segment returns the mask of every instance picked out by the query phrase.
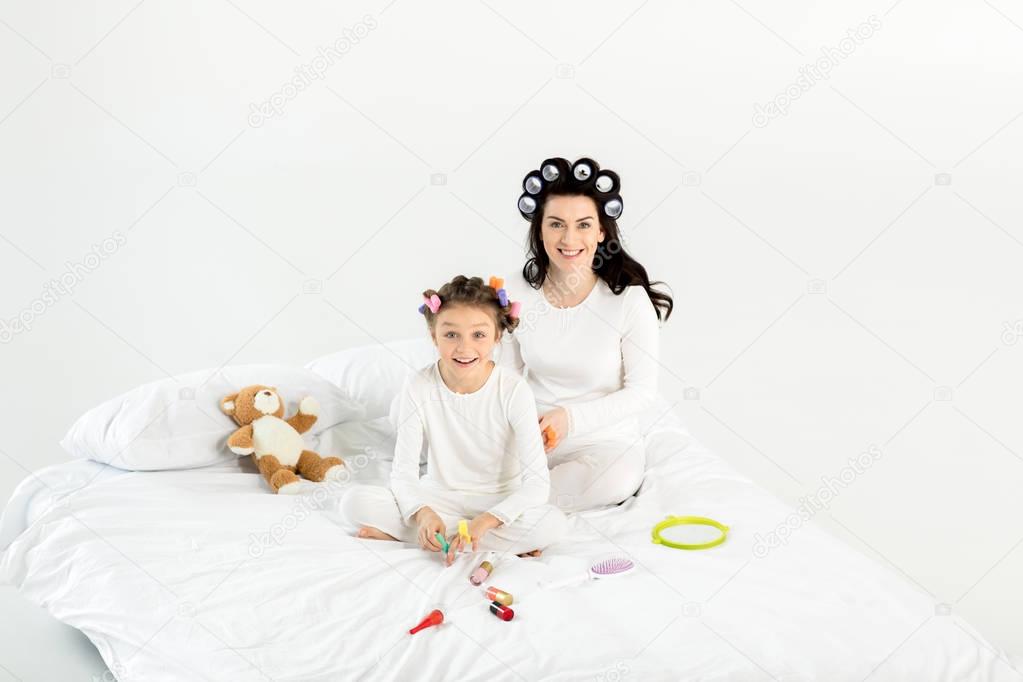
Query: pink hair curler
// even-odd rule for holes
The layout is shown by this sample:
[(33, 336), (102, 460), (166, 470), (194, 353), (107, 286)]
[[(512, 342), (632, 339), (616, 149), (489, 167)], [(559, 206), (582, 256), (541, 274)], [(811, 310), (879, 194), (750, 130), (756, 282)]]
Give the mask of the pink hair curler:
[(441, 305), (441, 300), (437, 294), (434, 294), (428, 297), (424, 297), (425, 305), (433, 314), (437, 314)]

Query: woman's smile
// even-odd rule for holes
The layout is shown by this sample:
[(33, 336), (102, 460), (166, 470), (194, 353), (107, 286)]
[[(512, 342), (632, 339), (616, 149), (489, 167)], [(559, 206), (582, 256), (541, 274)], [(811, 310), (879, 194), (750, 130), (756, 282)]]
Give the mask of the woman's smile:
[[(599, 246), (604, 239), (604, 232), (597, 218), (598, 213), (596, 204), (591, 197), (579, 195), (555, 195), (548, 198), (545, 203), (541, 227), (541, 241), (554, 268), (566, 274), (573, 272), (588, 271)], [(587, 279), (594, 277), (590, 274)]]

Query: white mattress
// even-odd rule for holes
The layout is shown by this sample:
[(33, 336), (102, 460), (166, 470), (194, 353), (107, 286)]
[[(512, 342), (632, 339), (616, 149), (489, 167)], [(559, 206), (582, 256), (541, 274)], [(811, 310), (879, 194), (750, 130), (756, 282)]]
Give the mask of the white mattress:
[[(618, 508), (571, 518), (571, 536), (538, 559), (504, 558), (491, 580), (515, 596), (516, 619), (505, 623), (491, 615), (481, 594), (466, 578), (479, 559), (466, 554), (446, 570), (435, 555), (401, 544), (352, 538), (335, 511), (336, 497), (313, 492), (297, 497), (270, 495), (246, 459), (236, 465), (185, 471), (130, 473), (83, 461), (46, 468), (20, 486), (6, 509), (0, 529), (0, 576), (62, 621), (84, 631), (120, 680), (163, 680), (655, 680), (1020, 680), (1006, 657), (957, 616), (936, 615), (934, 601), (900, 576), (809, 524), (762, 560), (752, 555), (754, 533), (767, 533), (791, 511), (698, 443), (675, 421), (664, 421), (648, 434), (649, 468), (639, 495)], [(378, 480), (387, 470), (388, 433), (380, 421), (336, 427), (323, 451), (340, 451), (366, 481)], [(686, 552), (651, 544), (650, 527), (669, 514), (711, 516), (732, 527), (727, 543), (708, 551)], [(555, 591), (538, 590), (537, 581), (581, 566), (610, 552), (628, 552), (641, 566), (631, 576)], [(445, 625), (410, 636), (406, 631), (433, 608), (443, 609)]]

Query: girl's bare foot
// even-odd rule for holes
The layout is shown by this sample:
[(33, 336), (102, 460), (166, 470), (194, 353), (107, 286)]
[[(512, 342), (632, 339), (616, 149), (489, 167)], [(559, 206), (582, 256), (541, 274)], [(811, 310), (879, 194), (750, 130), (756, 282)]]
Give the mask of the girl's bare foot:
[(372, 526), (364, 526), (357, 532), (357, 537), (367, 539), (389, 540), (396, 541), (396, 538)]
[(523, 553), (516, 556), (523, 557), (540, 557), (542, 553), (542, 550), (538, 549)]

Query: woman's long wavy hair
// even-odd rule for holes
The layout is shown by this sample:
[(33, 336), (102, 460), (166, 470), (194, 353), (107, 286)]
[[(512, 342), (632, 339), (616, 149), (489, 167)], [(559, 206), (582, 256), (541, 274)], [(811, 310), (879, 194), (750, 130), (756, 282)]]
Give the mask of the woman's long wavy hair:
[[(628, 286), (642, 286), (654, 307), (659, 320), (668, 320), (673, 310), (673, 299), (671, 295), (653, 287), (665, 282), (651, 281), (645, 268), (625, 251), (616, 220), (605, 214), (603, 206), (607, 196), (602, 196), (595, 186), (593, 180), (598, 174), (599, 166), (590, 159), (582, 159), (592, 166), (593, 172), (588, 180), (577, 181), (571, 172), (562, 172), (556, 180), (547, 183), (537, 201), (538, 207), (530, 219), (527, 260), (523, 268), (523, 276), (534, 289), (540, 289), (546, 280), (550, 266), (550, 261), (542, 241), (542, 227), (547, 200), (553, 196), (586, 196), (593, 200), (600, 224), (605, 236), (594, 257), (593, 268), (598, 277), (604, 281), (615, 295), (620, 295)], [(555, 162), (566, 171), (573, 166), (565, 159), (551, 159), (543, 163)]]

